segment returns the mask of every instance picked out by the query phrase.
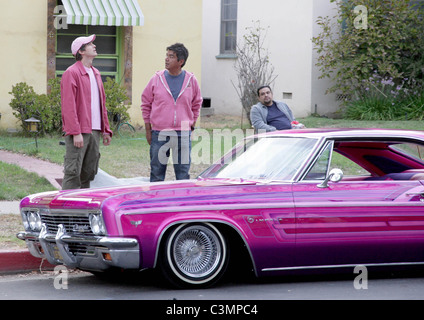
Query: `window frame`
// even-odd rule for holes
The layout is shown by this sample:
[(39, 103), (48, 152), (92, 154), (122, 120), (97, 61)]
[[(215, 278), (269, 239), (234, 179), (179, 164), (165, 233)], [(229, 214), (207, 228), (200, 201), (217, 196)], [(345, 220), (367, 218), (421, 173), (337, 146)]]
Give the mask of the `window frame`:
[[(118, 66), (119, 70), (118, 77), (114, 80), (126, 88), (127, 94), (129, 101), (132, 101), (133, 54), (133, 26), (118, 26), (119, 30), (118, 34), (120, 37), (117, 44), (117, 54), (121, 57)], [(56, 6), (60, 5), (60, 0), (47, 0), (47, 31), (46, 35), (47, 41), (47, 53), (46, 57), (47, 73), (46, 90), (49, 94), (52, 88), (48, 85), (49, 80), (56, 78), (56, 42), (57, 38), (56, 36), (57, 30), (54, 26), (55, 16), (55, 10)]]
[[(121, 60), (122, 54), (121, 44), (122, 40), (122, 34), (121, 27), (115, 27), (115, 34), (96, 34), (96, 38), (103, 37), (115, 37), (115, 47), (116, 49), (114, 54), (102, 54), (100, 50), (98, 55), (92, 64), (96, 67), (96, 60), (107, 59), (111, 59), (116, 61), (116, 71), (104, 71), (98, 68), (101, 73), (104, 82), (106, 77), (113, 77), (118, 83), (122, 78), (122, 64)], [(58, 37), (62, 36), (62, 35), (78, 37), (81, 36), (87, 36), (91, 34), (89, 31), (90, 25), (84, 25), (85, 29), (85, 34), (75, 33), (68, 33), (70, 32), (61, 33), (59, 28), (56, 33), (55, 50), (55, 55), (56, 59), (71, 59), (76, 60), (68, 48), (70, 53), (58, 53)], [(57, 70), (57, 64), (56, 62), (55, 73), (55, 77), (61, 77), (65, 70)]]
[[(231, 55), (236, 53), (237, 41), (237, 32), (238, 10), (238, 0), (221, 0), (221, 19), (220, 42), (220, 55), (226, 55), (230, 54)], [(227, 11), (231, 6), (235, 6), (235, 17), (225, 18)], [(235, 34), (228, 34), (227, 29), (227, 23), (231, 22), (235, 24)], [(226, 41), (228, 37), (232, 37), (234, 42), (234, 48), (228, 49), (226, 45)], [(232, 2), (227, 4), (226, 1)]]

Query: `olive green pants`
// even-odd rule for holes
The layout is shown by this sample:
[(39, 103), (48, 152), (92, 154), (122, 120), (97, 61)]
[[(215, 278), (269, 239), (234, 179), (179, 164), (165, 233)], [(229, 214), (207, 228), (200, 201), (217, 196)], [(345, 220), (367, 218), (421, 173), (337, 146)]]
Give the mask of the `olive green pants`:
[(101, 133), (100, 131), (94, 131), (89, 134), (83, 134), (84, 145), (83, 148), (78, 148), (73, 145), (73, 136), (71, 135), (65, 136), (66, 153), (64, 159), (64, 176), (62, 184), (62, 189), (65, 190), (71, 189), (90, 188), (90, 181), (94, 180), (96, 174), (97, 174), (100, 155), (99, 148)]

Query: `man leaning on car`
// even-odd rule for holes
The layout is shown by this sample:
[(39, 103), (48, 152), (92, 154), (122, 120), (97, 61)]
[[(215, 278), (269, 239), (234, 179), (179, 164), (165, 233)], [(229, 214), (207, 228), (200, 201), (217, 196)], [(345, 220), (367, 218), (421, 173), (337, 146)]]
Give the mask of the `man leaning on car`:
[(258, 87), (257, 92), (259, 102), (251, 108), (250, 116), (251, 122), (257, 132), (262, 131), (271, 132), (269, 131), (303, 128), (304, 126), (296, 121), (288, 105), (283, 102), (273, 100), (273, 94), (269, 85)]

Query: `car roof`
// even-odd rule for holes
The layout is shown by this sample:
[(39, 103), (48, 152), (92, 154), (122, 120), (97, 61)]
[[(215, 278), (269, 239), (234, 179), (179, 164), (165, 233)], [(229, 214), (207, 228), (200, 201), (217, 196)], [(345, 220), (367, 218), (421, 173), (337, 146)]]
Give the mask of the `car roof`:
[(395, 139), (399, 138), (416, 139), (422, 140), (424, 143), (424, 131), (419, 131), (396, 129), (360, 128), (308, 128), (306, 129), (286, 130), (270, 132), (256, 135), (259, 137), (286, 137), (291, 136), (304, 137), (320, 139), (321, 138), (371, 138), (376, 138), (380, 139), (382, 138)]

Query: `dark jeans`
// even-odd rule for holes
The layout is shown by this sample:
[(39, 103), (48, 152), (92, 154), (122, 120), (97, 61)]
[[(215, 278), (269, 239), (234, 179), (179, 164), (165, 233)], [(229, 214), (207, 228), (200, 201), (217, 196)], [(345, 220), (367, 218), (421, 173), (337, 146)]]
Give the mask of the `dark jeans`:
[(73, 136), (69, 135), (65, 137), (66, 151), (64, 162), (64, 176), (62, 184), (62, 189), (64, 190), (71, 189), (90, 188), (90, 181), (94, 180), (96, 173), (97, 175), (99, 161), (100, 157), (99, 148), (101, 133), (100, 131), (94, 131), (90, 134), (83, 134), (84, 146), (83, 148), (78, 148), (73, 145)]
[(172, 149), (172, 159), (175, 175), (177, 180), (190, 179), (189, 171), (190, 167), (191, 159), (190, 155), (191, 151), (191, 131), (160, 131), (152, 130), (152, 139), (150, 147), (150, 161), (151, 169), (150, 180), (151, 182), (160, 181), (164, 181), (166, 172), (167, 164), (170, 156), (170, 152)]

